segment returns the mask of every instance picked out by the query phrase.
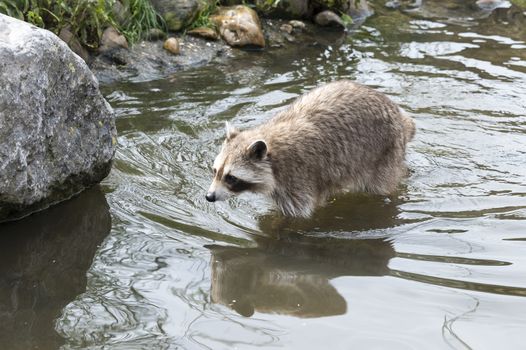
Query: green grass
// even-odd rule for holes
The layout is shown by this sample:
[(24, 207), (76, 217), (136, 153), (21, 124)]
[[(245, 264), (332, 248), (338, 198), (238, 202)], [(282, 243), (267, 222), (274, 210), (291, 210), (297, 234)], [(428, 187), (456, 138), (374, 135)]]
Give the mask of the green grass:
[(526, 0), (511, 0), (511, 2), (517, 6), (522, 8), (526, 8)]
[(126, 21), (119, 23), (113, 11), (113, 6), (116, 0), (0, 0), (0, 12), (52, 31), (57, 35), (63, 27), (69, 27), (71, 32), (75, 35), (82, 45), (91, 49), (98, 49), (103, 30), (108, 26), (113, 26), (123, 33), (129, 42), (133, 43), (140, 39), (143, 34), (151, 28), (159, 28), (163, 26), (162, 20), (153, 8), (149, 0), (122, 0), (121, 2), (127, 12)]
[(156, 11), (148, 0), (123, 0), (122, 3), (129, 11), (131, 15), (127, 21), (120, 26), (121, 32), (127, 37), (128, 41), (132, 43), (136, 42), (142, 38), (145, 32), (153, 28), (165, 28), (164, 21), (160, 15), (156, 13)]
[(215, 1), (210, 1), (204, 0), (203, 8), (199, 12), (196, 19), (191, 23), (188, 29), (192, 29), (200, 27), (204, 27), (216, 29), (214, 23), (210, 20), (210, 16), (215, 12), (219, 5), (219, 0)]

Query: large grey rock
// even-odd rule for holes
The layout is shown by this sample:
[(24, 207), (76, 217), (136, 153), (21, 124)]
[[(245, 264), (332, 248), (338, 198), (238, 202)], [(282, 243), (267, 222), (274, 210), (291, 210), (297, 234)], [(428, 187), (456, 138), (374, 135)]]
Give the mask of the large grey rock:
[(99, 92), (97, 81), (82, 59), (73, 53), (64, 42), (50, 32), (0, 14), (0, 221), (22, 216), (66, 199), (103, 179), (109, 172), (116, 142), (116, 133), (112, 109)]

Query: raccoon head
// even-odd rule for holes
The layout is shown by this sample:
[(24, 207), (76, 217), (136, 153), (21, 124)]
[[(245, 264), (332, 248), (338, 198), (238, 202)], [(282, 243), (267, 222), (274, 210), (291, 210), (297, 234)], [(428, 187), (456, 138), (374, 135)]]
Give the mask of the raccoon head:
[(274, 178), (271, 165), (270, 154), (267, 143), (264, 140), (253, 137), (250, 132), (240, 132), (233, 128), (226, 123), (226, 138), (223, 144), (220, 152), (215, 159), (213, 166), (214, 178), (206, 196), (207, 201), (211, 202), (223, 200), (243, 192), (270, 193), (274, 187)]

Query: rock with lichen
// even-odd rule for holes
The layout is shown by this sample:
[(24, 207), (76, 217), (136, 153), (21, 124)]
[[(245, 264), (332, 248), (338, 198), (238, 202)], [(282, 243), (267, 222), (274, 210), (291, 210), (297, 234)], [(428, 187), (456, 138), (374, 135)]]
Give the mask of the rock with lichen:
[(265, 40), (259, 19), (257, 13), (249, 7), (242, 5), (227, 7), (220, 7), (214, 15), (210, 17), (212, 21), (217, 27), (221, 36), (230, 46), (239, 47), (253, 46), (258, 47), (265, 47)]
[(100, 93), (97, 81), (83, 60), (71, 51), (65, 43), (49, 31), (40, 29), (25, 22), (0, 14), (0, 106), (0, 221), (25, 215), (64, 200), (99, 182), (109, 173), (115, 149), (116, 133), (113, 111)]
[(200, 11), (205, 5), (205, 3), (199, 0), (150, 0), (154, 8), (163, 18), (169, 31), (178, 31), (190, 25), (197, 17)]

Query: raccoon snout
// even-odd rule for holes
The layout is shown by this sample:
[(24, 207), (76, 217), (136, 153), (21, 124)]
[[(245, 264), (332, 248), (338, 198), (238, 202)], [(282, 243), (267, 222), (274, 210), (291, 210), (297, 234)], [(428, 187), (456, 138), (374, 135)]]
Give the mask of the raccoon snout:
[(205, 197), (208, 202), (214, 202), (216, 201), (216, 197), (215, 192), (208, 192)]

